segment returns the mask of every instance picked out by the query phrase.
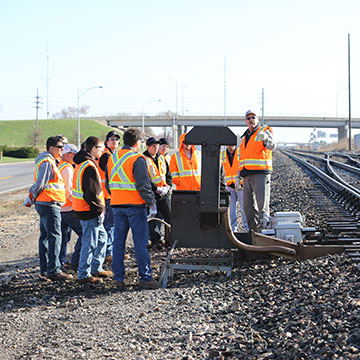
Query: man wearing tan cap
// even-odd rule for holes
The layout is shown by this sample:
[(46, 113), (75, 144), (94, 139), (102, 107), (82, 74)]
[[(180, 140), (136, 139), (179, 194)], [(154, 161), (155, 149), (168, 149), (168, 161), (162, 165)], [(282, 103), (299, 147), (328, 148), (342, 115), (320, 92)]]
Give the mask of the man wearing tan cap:
[(242, 136), (242, 142), (240, 146), (240, 159), (239, 174), (236, 180), (236, 187), (241, 189), (241, 178), (243, 178), (243, 204), (249, 228), (258, 232), (268, 225), (270, 213), (269, 207), (270, 199), (270, 180), (272, 169), (272, 150), (276, 149), (276, 145), (273, 141), (273, 130), (268, 126), (260, 126), (258, 117), (254, 111), (248, 110), (245, 115), (245, 121), (248, 128)]

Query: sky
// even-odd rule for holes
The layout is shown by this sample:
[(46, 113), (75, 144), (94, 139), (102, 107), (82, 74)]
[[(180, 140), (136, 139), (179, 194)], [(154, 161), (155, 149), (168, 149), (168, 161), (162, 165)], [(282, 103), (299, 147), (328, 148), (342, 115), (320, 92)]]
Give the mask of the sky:
[[(356, 101), (360, 95), (360, 1), (356, 0), (149, 0), (66, 0), (59, 1), (44, 0), (1, 0), (0, 5), (1, 52), (0, 61), (1, 76), (0, 87), (0, 120), (35, 119), (35, 97), (38, 89), (43, 104), (39, 112), (39, 119), (45, 118), (48, 106), (50, 117), (69, 106), (76, 107), (78, 90), (81, 95), (80, 104), (89, 105), (89, 116), (107, 116), (120, 114), (139, 115), (144, 111), (149, 116), (168, 111), (177, 111), (179, 115), (243, 115), (248, 108), (261, 112), (262, 89), (264, 89), (264, 115), (315, 116), (348, 116), (348, 33), (351, 41), (351, 69), (352, 117), (360, 117), (360, 102)], [(278, 129), (278, 138), (298, 139), (300, 133), (307, 138), (311, 130)]]

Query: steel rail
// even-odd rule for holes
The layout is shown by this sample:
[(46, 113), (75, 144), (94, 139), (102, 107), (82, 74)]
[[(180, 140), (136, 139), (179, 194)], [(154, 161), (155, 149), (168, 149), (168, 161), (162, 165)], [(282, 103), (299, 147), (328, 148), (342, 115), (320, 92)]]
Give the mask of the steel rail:
[[(294, 160), (300, 163), (313, 173), (317, 175), (320, 179), (333, 189), (335, 192), (344, 197), (348, 200), (353, 200), (357, 201), (357, 207), (360, 203), (360, 193), (356, 192), (347, 186), (336, 180), (311, 164), (302, 159), (297, 156), (286, 151), (281, 151), (285, 154)], [(321, 159), (324, 160), (326, 159)]]

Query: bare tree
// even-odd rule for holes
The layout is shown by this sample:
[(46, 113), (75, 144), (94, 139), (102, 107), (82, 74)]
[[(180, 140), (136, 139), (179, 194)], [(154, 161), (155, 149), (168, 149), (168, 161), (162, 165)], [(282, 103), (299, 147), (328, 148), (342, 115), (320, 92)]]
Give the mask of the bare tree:
[[(64, 108), (59, 112), (52, 115), (53, 118), (56, 119), (63, 119), (76, 118), (77, 116), (77, 109), (78, 108), (69, 106), (70, 107)], [(79, 109), (79, 114), (83, 116), (87, 115), (90, 108), (90, 106), (88, 105), (81, 105), (81, 107)]]

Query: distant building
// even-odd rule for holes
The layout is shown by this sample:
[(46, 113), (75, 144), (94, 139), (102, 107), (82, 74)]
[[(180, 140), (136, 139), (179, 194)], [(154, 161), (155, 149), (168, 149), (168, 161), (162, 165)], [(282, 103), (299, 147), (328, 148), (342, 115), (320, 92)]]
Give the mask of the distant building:
[(360, 149), (360, 134), (356, 134), (358, 135), (354, 135), (354, 148), (355, 150)]

